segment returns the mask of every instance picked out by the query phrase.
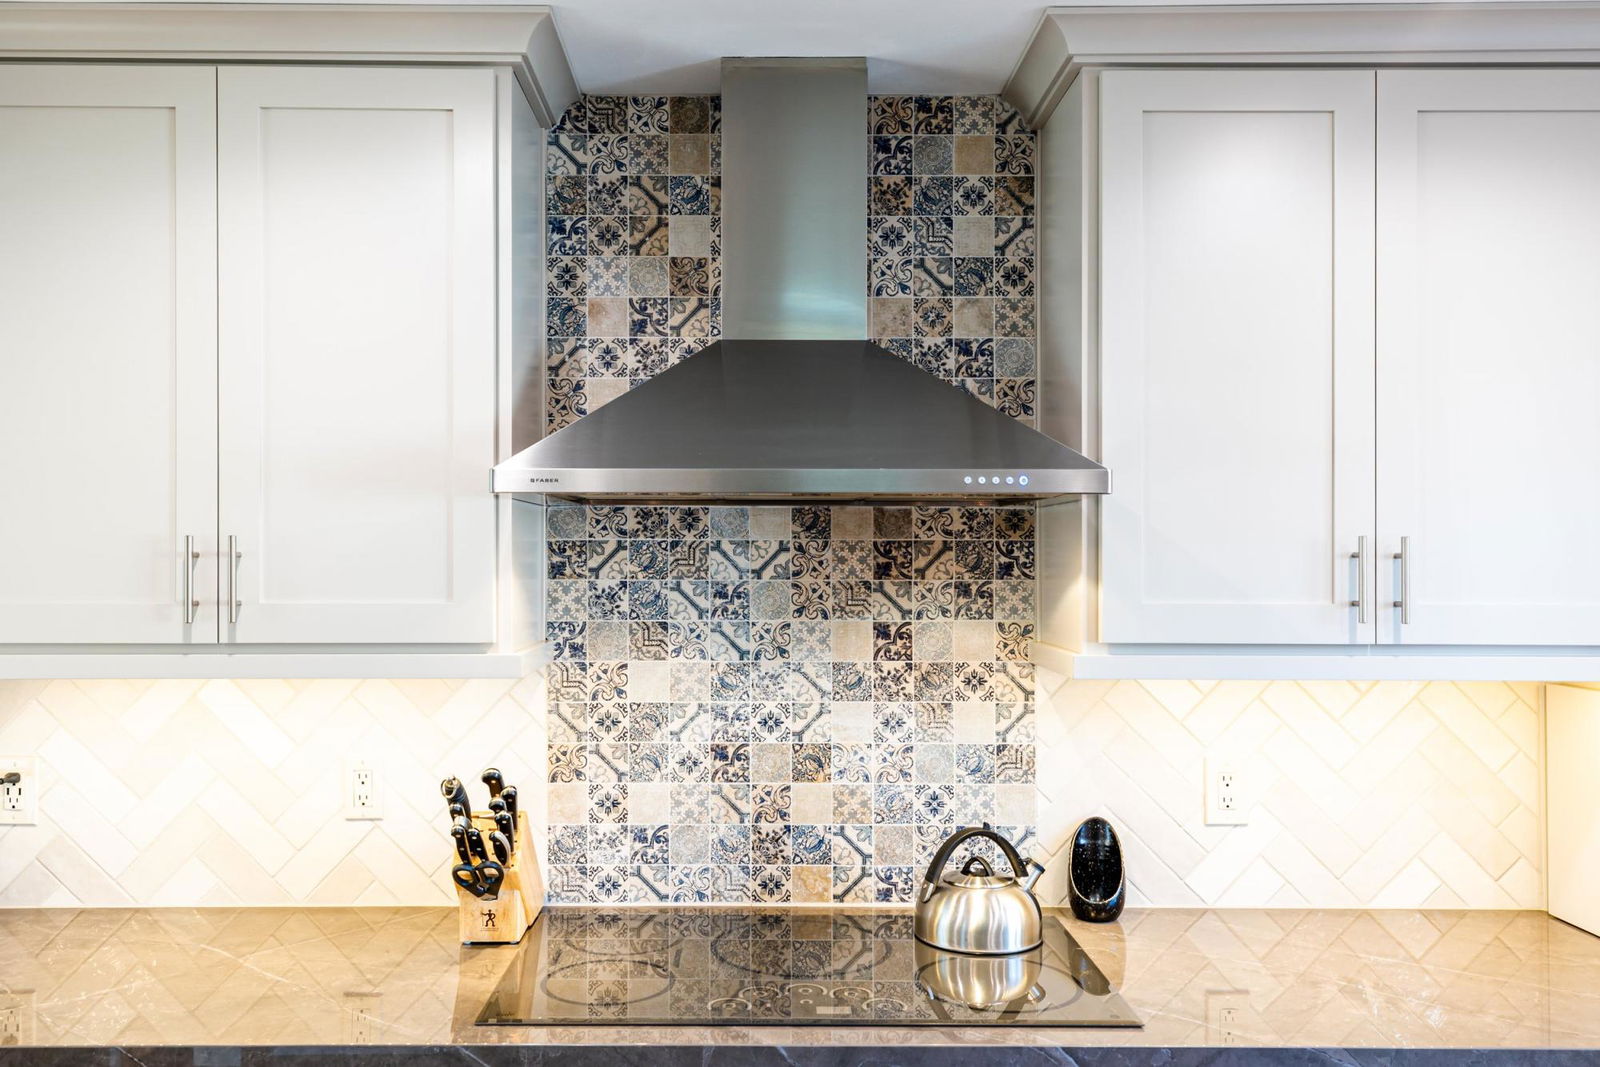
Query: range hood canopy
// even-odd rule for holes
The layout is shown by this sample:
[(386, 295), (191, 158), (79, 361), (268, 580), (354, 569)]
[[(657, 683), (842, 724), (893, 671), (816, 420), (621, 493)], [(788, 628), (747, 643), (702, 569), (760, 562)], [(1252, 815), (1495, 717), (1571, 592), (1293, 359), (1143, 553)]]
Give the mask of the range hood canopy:
[(902, 499), (929, 502), (1028, 500), (1109, 491), (1107, 469), (867, 341), (722, 340), (537, 443), (494, 469), (495, 492), (606, 502), (741, 500), (750, 498), (859, 500)]
[(722, 327), (726, 338), (505, 461), (493, 472), (496, 492), (600, 501), (787, 499), (962, 501), (1019, 500), (1108, 491), (1108, 473), (1089, 459), (867, 342), (867, 207), (866, 64), (864, 59), (724, 59), (722, 123)]

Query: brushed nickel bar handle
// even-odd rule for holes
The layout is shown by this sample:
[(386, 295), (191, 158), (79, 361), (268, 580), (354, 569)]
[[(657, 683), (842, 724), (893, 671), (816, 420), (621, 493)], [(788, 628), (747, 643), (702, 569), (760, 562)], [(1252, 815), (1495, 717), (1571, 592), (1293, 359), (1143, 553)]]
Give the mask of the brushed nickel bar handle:
[(184, 607), (183, 612), (185, 626), (195, 623), (199, 601), (194, 595), (195, 568), (200, 556), (194, 547), (194, 535), (184, 535), (183, 592)]
[(1358, 608), (1358, 620), (1361, 625), (1369, 622), (1368, 579), (1367, 575), (1368, 557), (1366, 535), (1359, 535), (1357, 550), (1349, 557), (1358, 562), (1358, 592), (1357, 599), (1349, 601), (1349, 606)]
[(1410, 607), (1412, 601), (1409, 560), (1409, 536), (1401, 536), (1400, 541), (1400, 550), (1392, 557), (1400, 563), (1400, 599), (1394, 601), (1393, 606), (1400, 609), (1400, 621), (1402, 625), (1410, 623)]
[(229, 546), (228, 550), (230, 563), (229, 571), (230, 575), (228, 596), (229, 600), (229, 622), (234, 625), (238, 622), (240, 610), (242, 604), (238, 596), (238, 573), (239, 561), (242, 557), (242, 553), (237, 548), (238, 539), (236, 535), (229, 535)]

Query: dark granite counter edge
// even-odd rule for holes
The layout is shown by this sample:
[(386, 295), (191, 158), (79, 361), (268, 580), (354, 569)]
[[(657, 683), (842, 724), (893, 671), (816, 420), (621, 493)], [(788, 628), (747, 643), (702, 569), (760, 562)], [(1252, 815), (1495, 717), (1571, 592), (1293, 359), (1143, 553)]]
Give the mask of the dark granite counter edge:
[(0, 1067), (395, 1067), (789, 1067), (1164, 1067), (1265, 1067), (1279, 1064), (1310, 1067), (1495, 1067), (1600, 1065), (1600, 1051), (1564, 1049), (1357, 1049), (1325, 1048), (1106, 1047), (928, 1046), (903, 1047), (653, 1046), (554, 1046), (466, 1045), (458, 1046), (311, 1046), (64, 1048), (0, 1048)]

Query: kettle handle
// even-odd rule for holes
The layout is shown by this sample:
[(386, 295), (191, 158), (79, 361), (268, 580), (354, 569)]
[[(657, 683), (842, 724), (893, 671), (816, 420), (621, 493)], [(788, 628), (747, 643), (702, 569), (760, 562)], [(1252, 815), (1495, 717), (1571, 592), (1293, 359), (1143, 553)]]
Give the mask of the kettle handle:
[(1029, 880), (1029, 861), (1024, 860), (1011, 842), (986, 824), (962, 828), (948, 838), (936, 852), (924, 877), (923, 899), (927, 900), (936, 885), (944, 867), (957, 848), (974, 837), (986, 837), (996, 842), (1012, 867), (1019, 882)]

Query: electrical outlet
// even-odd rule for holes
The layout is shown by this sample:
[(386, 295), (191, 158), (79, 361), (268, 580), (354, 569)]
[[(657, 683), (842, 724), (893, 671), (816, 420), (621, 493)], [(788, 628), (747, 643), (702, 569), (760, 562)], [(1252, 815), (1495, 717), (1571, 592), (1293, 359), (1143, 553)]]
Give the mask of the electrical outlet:
[(1209, 990), (1205, 993), (1207, 1044), (1213, 1046), (1235, 1046), (1249, 1042), (1253, 1013), (1249, 1007), (1248, 992), (1240, 990)]
[(377, 820), (382, 818), (381, 795), (379, 779), (376, 770), (369, 764), (359, 761), (352, 761), (346, 765), (344, 778), (346, 795), (346, 820)]
[(1240, 761), (1234, 757), (1207, 757), (1205, 764), (1205, 822), (1209, 825), (1247, 825), (1249, 801), (1246, 787), (1247, 781)]
[(35, 991), (14, 990), (0, 993), (0, 1047), (15, 1047), (35, 1044)]
[(39, 791), (36, 761), (31, 757), (0, 757), (0, 779), (13, 772), (20, 777), (16, 783), (0, 784), (0, 825), (34, 825), (37, 821), (37, 795)]

